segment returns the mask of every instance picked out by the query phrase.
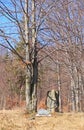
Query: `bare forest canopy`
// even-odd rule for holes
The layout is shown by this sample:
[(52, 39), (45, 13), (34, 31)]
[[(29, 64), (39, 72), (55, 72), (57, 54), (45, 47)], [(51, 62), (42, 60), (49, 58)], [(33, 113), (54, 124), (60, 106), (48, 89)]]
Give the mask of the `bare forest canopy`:
[(53, 89), (59, 91), (59, 111), (84, 111), (84, 0), (25, 0), (0, 0), (0, 109), (10, 109), (16, 106), (24, 106), (26, 103), (26, 109), (29, 111), (36, 111), (39, 105), (43, 103), (46, 105), (46, 98), (47, 92)]

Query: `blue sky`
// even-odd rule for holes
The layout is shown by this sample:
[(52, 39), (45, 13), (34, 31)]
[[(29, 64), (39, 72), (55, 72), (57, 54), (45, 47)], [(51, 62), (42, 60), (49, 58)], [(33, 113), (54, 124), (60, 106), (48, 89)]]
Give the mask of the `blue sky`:
[[(11, 21), (12, 19), (6, 14), (7, 15), (2, 14), (2, 10), (0, 7), (0, 31), (1, 29), (0, 33), (0, 44), (7, 46), (9, 45), (5, 42), (5, 41), (3, 37), (1, 35), (2, 35), (1, 31), (2, 31), (6, 34), (4, 35), (10, 38), (8, 39), (13, 47), (14, 47), (19, 40), (18, 29), (18, 27), (15, 22), (14, 24), (15, 21), (13, 19), (13, 22)], [(6, 7), (10, 10), (12, 11), (12, 15), (14, 18), (16, 17), (14, 12), (13, 11), (15, 11), (15, 8), (13, 4), (12, 5), (11, 0), (0, 0), (0, 6), (3, 7), (3, 8), (6, 12)], [(22, 16), (21, 12), (18, 12), (17, 16), (18, 20), (21, 20)], [(19, 10), (19, 6), (15, 7), (17, 8), (17, 10)], [(5, 5), (6, 6), (3, 5), (4, 3)]]

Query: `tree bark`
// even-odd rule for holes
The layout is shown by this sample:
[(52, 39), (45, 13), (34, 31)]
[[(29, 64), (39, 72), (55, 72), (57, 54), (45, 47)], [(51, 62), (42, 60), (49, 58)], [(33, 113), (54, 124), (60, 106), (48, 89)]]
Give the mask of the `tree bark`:
[(57, 64), (58, 77), (58, 85), (59, 97), (59, 112), (62, 112), (62, 107), (61, 94), (61, 86), (60, 73), (60, 66), (61, 65)]
[(37, 56), (37, 51), (36, 44), (37, 46), (36, 39), (36, 22), (35, 17), (36, 9), (35, 4), (35, 0), (32, 0), (32, 68), (33, 80), (32, 87), (33, 85), (32, 98), (32, 108), (35, 112), (37, 108), (36, 109), (37, 105), (37, 85), (38, 73), (38, 69)]
[[(31, 110), (31, 99), (30, 90), (31, 82), (31, 78), (30, 67), (31, 66), (27, 65), (26, 70), (26, 87), (25, 91), (26, 99), (26, 108), (28, 112)], [(25, 0), (25, 15), (24, 13), (25, 17), (25, 34), (26, 48), (26, 61), (27, 63), (30, 59), (29, 54), (29, 25), (28, 12), (28, 0)]]

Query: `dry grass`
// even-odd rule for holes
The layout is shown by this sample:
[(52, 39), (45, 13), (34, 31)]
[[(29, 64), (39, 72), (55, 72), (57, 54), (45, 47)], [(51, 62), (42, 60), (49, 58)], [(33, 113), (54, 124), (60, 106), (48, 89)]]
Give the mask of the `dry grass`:
[(35, 120), (30, 120), (30, 115), (25, 114), (23, 110), (2, 110), (4, 111), (0, 111), (0, 130), (84, 130), (84, 113), (56, 113), (50, 117), (35, 117)]

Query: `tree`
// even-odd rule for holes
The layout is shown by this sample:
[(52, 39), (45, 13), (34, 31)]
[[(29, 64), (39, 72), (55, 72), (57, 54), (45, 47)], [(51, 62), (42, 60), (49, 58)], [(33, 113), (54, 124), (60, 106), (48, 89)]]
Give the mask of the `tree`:
[[(41, 45), (41, 48), (38, 49), (37, 44), (38, 43), (39, 43), (37, 39), (37, 35), (39, 31), (41, 26), (44, 21), (45, 16), (49, 13), (50, 9), (49, 8), (48, 12), (43, 9), (43, 5), (45, 1), (40, 1), (36, 2), (35, 0), (30, 1), (26, 0), (24, 1), (20, 0), (20, 1), (13, 0), (9, 0), (9, 2), (8, 4), (5, 2), (0, 1), (0, 6), (1, 12), (3, 19), (9, 22), (11, 22), (11, 26), (14, 26), (17, 35), (15, 36), (13, 36), (13, 29), (12, 31), (11, 29), (12, 33), (8, 33), (6, 29), (5, 31), (5, 27), (2, 29), (0, 29), (0, 37), (1, 35), (2, 39), (4, 42), (0, 43), (0, 45), (8, 49), (18, 56), (21, 61), (25, 64), (26, 68), (26, 106), (29, 111), (37, 109), (36, 108), (36, 97), (37, 89), (38, 71), (38, 64), (40, 61), (40, 60), (38, 61), (38, 54), (39, 50), (43, 48), (46, 45)], [(15, 43), (17, 44), (19, 40), (19, 36), (21, 38), (22, 42), (23, 42), (26, 49), (25, 51), (26, 59), (23, 54), (22, 56), (17, 49), (16, 51), (15, 44)], [(36, 16), (37, 9), (36, 11), (36, 4), (38, 8), (41, 2), (41, 5), (39, 9), (40, 14), (39, 15), (38, 12)], [(25, 19), (24, 24), (25, 30), (23, 27), (21, 21), (24, 17)], [(37, 17), (39, 22), (38, 24), (37, 22)], [(12, 8), (9, 6), (11, 3)], [(50, 7), (46, 7), (48, 8)], [(51, 8), (51, 5), (50, 6)], [(45, 12), (45, 15), (44, 14)], [(36, 25), (37, 24), (39, 25)]]

